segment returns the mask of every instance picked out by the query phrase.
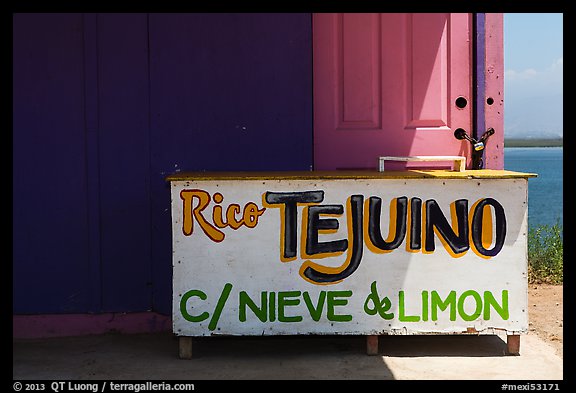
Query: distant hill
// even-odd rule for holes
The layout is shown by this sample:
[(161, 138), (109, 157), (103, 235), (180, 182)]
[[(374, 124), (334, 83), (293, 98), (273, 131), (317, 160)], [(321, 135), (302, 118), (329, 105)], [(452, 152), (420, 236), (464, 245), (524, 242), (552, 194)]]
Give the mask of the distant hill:
[(504, 106), (504, 139), (561, 139), (563, 136), (563, 107), (562, 94), (534, 97), (509, 94), (507, 101)]
[(563, 138), (504, 138), (504, 147), (563, 147)]

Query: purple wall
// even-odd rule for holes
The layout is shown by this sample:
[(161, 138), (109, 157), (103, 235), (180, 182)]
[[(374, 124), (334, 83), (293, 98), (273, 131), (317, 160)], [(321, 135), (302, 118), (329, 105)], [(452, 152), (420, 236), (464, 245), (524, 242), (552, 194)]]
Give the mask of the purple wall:
[(15, 313), (53, 312), (74, 312), (89, 311), (91, 303), (91, 285), (89, 248), (86, 164), (87, 160), (84, 100), (84, 80), (82, 19), (81, 15), (65, 14), (61, 15), (15, 15), (13, 27), (13, 303)]
[(178, 170), (309, 170), (312, 164), (312, 62), (311, 14), (14, 14), (13, 27), (13, 305), (15, 314), (130, 312), (154, 310), (168, 315), (171, 311), (171, 229), (169, 188), (164, 176)]

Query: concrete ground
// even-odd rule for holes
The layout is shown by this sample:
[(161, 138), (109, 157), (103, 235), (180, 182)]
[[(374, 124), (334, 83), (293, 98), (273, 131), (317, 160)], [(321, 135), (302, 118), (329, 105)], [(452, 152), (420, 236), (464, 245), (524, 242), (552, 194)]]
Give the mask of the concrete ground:
[(61, 380), (210, 380), (271, 379), (310, 379), (447, 380), (563, 380), (563, 359), (557, 356), (554, 349), (535, 335), (521, 335), (520, 356), (505, 356), (506, 348), (505, 336), (493, 335), (469, 336), (462, 335), (446, 336), (380, 336), (379, 355), (366, 356), (366, 338), (362, 336), (287, 336), (265, 337), (206, 337), (194, 339), (192, 360), (183, 360), (178, 358), (178, 340), (170, 333), (128, 335), (116, 334), (64, 338), (13, 340), (13, 380)]

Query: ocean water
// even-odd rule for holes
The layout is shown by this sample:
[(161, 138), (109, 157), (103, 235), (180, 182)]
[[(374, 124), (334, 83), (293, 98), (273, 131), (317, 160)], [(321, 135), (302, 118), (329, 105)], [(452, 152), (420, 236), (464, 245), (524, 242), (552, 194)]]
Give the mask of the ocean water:
[(528, 225), (530, 229), (543, 225), (552, 225), (563, 222), (563, 147), (509, 147), (504, 149), (504, 168), (513, 171), (536, 173), (537, 177), (528, 179)]

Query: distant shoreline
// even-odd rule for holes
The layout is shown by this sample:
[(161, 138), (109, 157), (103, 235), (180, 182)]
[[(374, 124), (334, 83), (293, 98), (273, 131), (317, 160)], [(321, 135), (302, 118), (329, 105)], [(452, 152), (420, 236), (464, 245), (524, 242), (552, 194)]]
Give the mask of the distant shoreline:
[(509, 139), (504, 139), (504, 147), (563, 147), (563, 139), (539, 139), (535, 138), (525, 139)]

